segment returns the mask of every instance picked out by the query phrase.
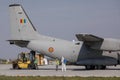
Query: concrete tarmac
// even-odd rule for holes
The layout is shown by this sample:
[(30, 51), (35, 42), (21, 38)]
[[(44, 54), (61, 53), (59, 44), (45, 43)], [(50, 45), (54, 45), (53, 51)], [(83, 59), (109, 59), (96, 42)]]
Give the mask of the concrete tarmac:
[(120, 65), (116, 66), (117, 67), (111, 66), (109, 67), (108, 65), (106, 70), (85, 70), (85, 68), (81, 66), (79, 66), (67, 65), (67, 70), (66, 72), (62, 72), (61, 70), (61, 66), (59, 66), (59, 70), (57, 72), (55, 69), (55, 65), (39, 66), (39, 69), (37, 70), (26, 70), (28, 69), (14, 70), (12, 69), (12, 65), (8, 64), (0, 64), (0, 75), (13, 76), (69, 76), (69, 77), (73, 76), (88, 77), (93, 77), (91, 76), (98, 77), (120, 77)]

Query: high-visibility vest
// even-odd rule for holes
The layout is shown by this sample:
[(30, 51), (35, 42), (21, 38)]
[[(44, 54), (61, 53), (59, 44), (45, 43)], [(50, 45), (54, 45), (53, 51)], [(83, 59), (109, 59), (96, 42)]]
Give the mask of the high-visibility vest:
[(59, 65), (60, 64), (59, 60), (56, 60), (56, 65)]

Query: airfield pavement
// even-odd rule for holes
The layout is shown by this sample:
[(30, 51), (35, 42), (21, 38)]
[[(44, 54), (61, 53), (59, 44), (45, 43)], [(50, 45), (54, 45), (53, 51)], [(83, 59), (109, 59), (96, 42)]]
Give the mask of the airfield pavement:
[(107, 66), (107, 69), (105, 70), (85, 70), (85, 68), (81, 66), (79, 66), (67, 65), (67, 70), (66, 72), (62, 72), (61, 70), (61, 66), (60, 66), (58, 71), (55, 70), (55, 65), (39, 66), (39, 69), (37, 70), (27, 70), (29, 69), (14, 70), (12, 69), (12, 65), (8, 64), (0, 64), (0, 75), (11, 76), (69, 76), (67, 77), (73, 76), (88, 77), (94, 77), (92, 76), (97, 77), (120, 77), (120, 65), (116, 66), (117, 67), (111, 66)]

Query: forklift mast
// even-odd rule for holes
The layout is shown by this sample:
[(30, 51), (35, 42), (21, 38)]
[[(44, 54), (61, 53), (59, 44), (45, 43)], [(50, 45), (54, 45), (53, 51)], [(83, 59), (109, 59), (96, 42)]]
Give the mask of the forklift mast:
[(34, 52), (36, 51), (30, 51), (30, 59), (31, 63), (34, 63), (36, 53)]

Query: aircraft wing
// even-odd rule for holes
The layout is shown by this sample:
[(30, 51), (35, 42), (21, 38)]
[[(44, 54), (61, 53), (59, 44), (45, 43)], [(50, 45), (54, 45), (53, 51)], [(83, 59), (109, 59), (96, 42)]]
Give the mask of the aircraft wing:
[(90, 34), (76, 34), (77, 39), (80, 41), (84, 41), (84, 44), (89, 47), (93, 49), (101, 50), (100, 49), (100, 48), (104, 39)]
[(90, 34), (76, 34), (76, 36), (79, 41), (90, 42), (100, 42), (104, 40), (104, 39)]

